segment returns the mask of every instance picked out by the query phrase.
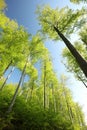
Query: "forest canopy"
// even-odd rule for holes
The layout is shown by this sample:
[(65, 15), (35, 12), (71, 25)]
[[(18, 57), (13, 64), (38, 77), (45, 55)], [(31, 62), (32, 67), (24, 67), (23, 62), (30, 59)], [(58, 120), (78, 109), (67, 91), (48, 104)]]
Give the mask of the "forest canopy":
[[(47, 38), (58, 41), (61, 40), (64, 42), (67, 48), (64, 49), (62, 54), (64, 58), (64, 63), (67, 68), (70, 72), (74, 73), (75, 77), (85, 84), (87, 76), (87, 68), (86, 70), (87, 64), (86, 62), (87, 58), (86, 52), (87, 46), (87, 39), (86, 16), (87, 11), (84, 7), (78, 10), (73, 10), (68, 7), (52, 9), (50, 6), (38, 7), (36, 11), (38, 19), (38, 23), (40, 24), (41, 28), (35, 35), (31, 35), (24, 26), (18, 24), (17, 21), (6, 16), (5, 12), (6, 4), (4, 0), (0, 0), (0, 130), (82, 130), (86, 130), (87, 128), (85, 121), (84, 113), (83, 113), (82, 108), (78, 103), (73, 100), (73, 97), (71, 92), (67, 85), (67, 77), (63, 73), (59, 79), (55, 71), (53, 65), (51, 54), (45, 44)], [(12, 75), (15, 70), (20, 74), (19, 82), (14, 84), (7, 82)], [(76, 30), (80, 38), (80, 42), (76, 41), (74, 45), (68, 40), (67, 36), (70, 37)], [(73, 2), (78, 3), (81, 1), (70, 1)], [(27, 76), (27, 82), (24, 81)], [(85, 0), (81, 2), (86, 2)]]

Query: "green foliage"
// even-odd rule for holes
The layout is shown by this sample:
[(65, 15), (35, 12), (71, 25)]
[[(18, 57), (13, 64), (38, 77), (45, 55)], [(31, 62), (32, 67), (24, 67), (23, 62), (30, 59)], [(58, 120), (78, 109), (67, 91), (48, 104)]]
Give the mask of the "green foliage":
[(0, 0), (0, 11), (2, 11), (6, 6), (5, 0)]
[[(84, 120), (84, 116), (81, 109), (79, 105), (74, 102), (70, 90), (66, 86), (66, 78), (63, 76), (60, 81), (57, 79), (57, 75), (55, 74), (50, 56), (48, 49), (44, 46), (44, 38), (38, 33), (34, 36), (32, 36), (26, 31), (24, 27), (18, 25), (16, 21), (12, 20), (5, 16), (5, 14), (1, 11), (5, 8), (5, 4), (3, 0), (0, 0), (0, 29), (0, 86), (4, 82), (4, 78), (1, 77), (5, 75), (4, 74), (10, 67), (14, 66), (22, 72), (18, 85), (11, 85), (4, 84), (5, 87), (0, 92), (0, 130), (6, 129), (13, 130), (77, 130), (84, 129), (85, 125)], [(37, 9), (38, 16), (42, 29), (43, 34), (47, 33), (52, 39), (59, 39), (54, 29), (54, 26), (58, 28), (62, 32), (66, 35), (72, 33), (75, 27), (79, 27), (85, 23), (85, 19), (86, 18), (82, 19), (86, 13), (86, 9), (83, 9), (74, 11), (66, 7), (59, 9), (52, 9), (48, 6)], [(82, 41), (84, 40), (85, 45), (79, 44), (77, 41), (76, 48), (81, 52), (85, 59), (87, 59), (86, 53), (84, 51), (86, 44), (86, 34), (87, 30), (84, 31), (84, 27), (80, 34)], [(64, 56), (69, 56), (69, 64), (75, 63), (75, 67), (74, 65), (71, 66), (72, 71), (82, 76), (80, 70), (71, 55), (65, 49)], [(40, 62), (41, 73), (40, 76), (37, 68), (34, 66)], [(23, 80), (26, 75), (27, 75), (29, 79), (26, 83), (22, 84)], [(8, 108), (12, 105), (10, 113), (8, 113)], [(45, 108), (44, 105), (44, 100), (45, 102)]]
[[(11, 20), (5, 16), (5, 15), (1, 13), (0, 16), (0, 17), (2, 20), (0, 22), (0, 70), (1, 68), (0, 73), (1, 77), (2, 76), (4, 71), (8, 64), (12, 61), (12, 64), (10, 64), (14, 66), (17, 65), (18, 62), (26, 61), (26, 56), (28, 55), (28, 51), (29, 49), (28, 45), (29, 39), (28, 41), (29, 35), (25, 30), (23, 27), (18, 27), (18, 25), (15, 21)], [(2, 65), (2, 69), (1, 67)]]
[(86, 9), (82, 8), (81, 10), (77, 10), (75, 11), (71, 9), (70, 9), (67, 7), (65, 7), (61, 9), (55, 8), (57, 9), (53, 9), (49, 6), (44, 6), (46, 7), (41, 8), (43, 7), (40, 8), (39, 6), (36, 12), (38, 15), (39, 24), (41, 25), (41, 29), (42, 33), (46, 35), (47, 34), (50, 38), (58, 40), (59, 38), (57, 34), (54, 29), (54, 26), (58, 28), (61, 32), (65, 34), (65, 35), (70, 34), (74, 31), (74, 29), (78, 27), (78, 26), (80, 27), (84, 24), (85, 20), (84, 21), (83, 17), (86, 13)]
[[(62, 130), (73, 130), (73, 127), (70, 119), (69, 118), (66, 102), (64, 95), (63, 97), (64, 90), (60, 87), (61, 83), (60, 83), (58, 88), (55, 89), (54, 95), (56, 103), (59, 103), (56, 107), (57, 107), (58, 110), (57, 112), (53, 111), (54, 105), (52, 104), (54, 103), (53, 96), (50, 100), (53, 100), (53, 103), (50, 101), (49, 102), (49, 106), (51, 107), (44, 109), (42, 105), (41, 104), (43, 99), (43, 95), (41, 94), (41, 97), (39, 97), (41, 92), (42, 93), (41, 88), (40, 88), (36, 90), (34, 88), (34, 92), (33, 97), (31, 101), (29, 99), (26, 103), (25, 97), (23, 95), (25, 94), (19, 95), (17, 96), (16, 101), (14, 105), (13, 110), (10, 114), (11, 115), (7, 115), (6, 111), (8, 107), (11, 100), (13, 94), (15, 90), (15, 86), (10, 85), (6, 86), (4, 90), (1, 92), (0, 93), (0, 121), (1, 119), (0, 126), (1, 130), (3, 129), (1, 128), (8, 128), (12, 130), (17, 129), (28, 130), (57, 130), (55, 129)], [(78, 119), (81, 121), (80, 118), (81, 117), (77, 118), (76, 113), (75, 105), (76, 105), (72, 100), (70, 96), (70, 94), (67, 88), (65, 87), (66, 94), (67, 96), (67, 100), (69, 104), (69, 107), (72, 106), (72, 110), (74, 118), (74, 129), (77, 130), (77, 128), (80, 130), (79, 124), (77, 119)], [(79, 109), (78, 114), (79, 115), (83, 116), (83, 114), (79, 105), (77, 109)], [(60, 104), (60, 109), (58, 109), (59, 108), (59, 104)], [(80, 122), (80, 126), (81, 124), (82, 122)], [(48, 94), (51, 94), (51, 90), (50, 93)], [(39, 98), (39, 103), (38, 101)], [(84, 119), (83, 121), (84, 124)], [(62, 100), (59, 100), (60, 99)], [(82, 118), (83, 120), (83, 117)]]
[(85, 24), (82, 29), (81, 29), (79, 34), (80, 36), (80, 38), (87, 48), (87, 25)]
[(82, 2), (87, 3), (87, 0), (69, 0), (72, 2), (76, 4), (78, 4)]
[[(66, 48), (64, 49), (63, 50), (62, 55), (64, 59), (63, 62), (68, 71), (74, 73), (75, 77), (79, 80), (81, 81), (81, 80), (85, 82), (87, 81), (86, 77), (85, 76), (81, 70), (78, 64), (75, 59), (67, 48)], [(81, 42), (75, 42), (74, 47), (75, 45), (75, 47), (78, 51), (83, 57), (86, 61), (87, 60), (87, 56), (86, 47), (85, 48), (86, 44), (86, 41), (83, 45), (83, 42), (79, 41)], [(85, 36), (84, 34), (84, 38), (83, 36), (83, 32), (80, 33), (82, 39), (83, 38), (85, 41), (86, 35), (85, 37), (86, 34), (84, 29)]]

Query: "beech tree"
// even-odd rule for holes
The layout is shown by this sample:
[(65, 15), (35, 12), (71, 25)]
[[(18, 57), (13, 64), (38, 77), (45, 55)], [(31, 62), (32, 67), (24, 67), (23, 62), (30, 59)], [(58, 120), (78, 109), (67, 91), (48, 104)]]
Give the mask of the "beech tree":
[[(79, 53), (66, 37), (62, 34), (64, 33), (65, 34), (69, 33), (68, 34), (72, 33), (74, 29), (80, 25), (81, 27), (85, 21), (84, 16), (85, 14), (86, 16), (86, 10), (84, 8), (80, 10), (75, 11), (75, 12), (67, 7), (60, 9), (61, 10), (56, 9), (52, 9), (48, 6), (49, 7), (44, 7), (43, 9), (39, 9), (39, 11), (37, 11), (38, 15), (39, 23), (40, 23), (42, 32), (45, 34), (45, 33), (49, 35), (51, 39), (52, 38), (57, 40), (60, 37), (64, 42), (71, 53), (72, 54), (79, 65), (81, 69), (87, 78), (87, 63), (86, 61)], [(61, 13), (61, 17), (60, 15)]]
[[(1, 56), (0, 63), (0, 77), (2, 77), (9, 68), (11, 66), (15, 66), (15, 63), (16, 65), (19, 60), (21, 62), (24, 58), (25, 60), (26, 55), (23, 53), (25, 53), (25, 49), (27, 53), (28, 47), (28, 39), (29, 35), (25, 30), (23, 27), (18, 27), (18, 25), (15, 21), (11, 20), (4, 15), (5, 14), (0, 14), (0, 19), (1, 17), (2, 21), (0, 21), (1, 34), (0, 39), (0, 58)], [(26, 44), (24, 47), (24, 43)]]
[[(35, 130), (74, 130), (81, 130), (79, 129), (85, 130), (84, 116), (81, 108), (78, 104), (73, 101), (72, 95), (70, 91), (67, 87), (66, 78), (67, 77), (63, 76), (59, 79), (56, 74), (55, 70), (54, 70), (50, 53), (46, 47), (44, 43), (45, 39), (42, 34), (38, 33), (34, 36), (32, 36), (28, 33), (24, 27), (18, 25), (16, 21), (10, 19), (4, 14), (3, 10), (5, 6), (0, 5), (0, 16), (1, 20), (0, 21), (0, 78), (3, 77), (3, 80), (0, 80), (0, 86), (2, 91), (0, 91), (0, 130), (9, 129), (19, 129), (28, 130), (26, 129)], [(63, 8), (59, 10), (59, 9), (54, 10), (48, 6), (41, 10), (39, 19), (42, 26), (42, 31), (44, 35), (49, 34), (49, 37), (56, 40), (63, 40), (78, 62), (82, 61), (86, 62), (86, 57), (87, 57), (85, 52), (87, 44), (86, 43), (86, 32), (82, 27), (82, 32), (79, 32), (81, 40), (82, 40), (84, 45), (82, 45), (77, 42), (74, 48), (70, 42), (69, 42), (65, 36), (72, 34), (73, 31), (78, 28), (85, 23), (85, 19), (86, 9), (76, 10), (75, 12), (67, 7)], [(20, 70), (20, 78), (17, 84), (13, 84), (6, 83), (14, 68)], [(83, 80), (82, 74), (83, 74), (76, 61), (72, 58), (76, 66), (78, 71), (71, 69), (78, 73)], [(5, 79), (4, 74), (9, 70), (9, 73)], [(79, 64), (83, 71), (83, 64)], [(78, 61), (78, 54), (81, 57)], [(27, 81), (25, 81), (26, 75), (27, 77)], [(72, 56), (71, 53), (67, 55)], [(79, 52), (81, 51), (81, 56)], [(1, 0), (3, 2), (5, 1)], [(73, 67), (73, 65), (70, 66)], [(74, 49), (74, 54), (73, 52)], [(85, 76), (84, 77), (86, 80)]]

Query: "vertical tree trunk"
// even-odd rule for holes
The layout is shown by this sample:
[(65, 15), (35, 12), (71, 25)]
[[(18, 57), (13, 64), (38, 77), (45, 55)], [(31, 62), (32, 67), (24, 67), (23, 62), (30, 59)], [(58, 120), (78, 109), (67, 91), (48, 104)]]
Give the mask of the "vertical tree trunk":
[(62, 86), (63, 90), (66, 103), (66, 104), (68, 111), (69, 117), (72, 124), (73, 129), (74, 129), (73, 118), (70, 110), (70, 106), (68, 100), (67, 101), (67, 96), (66, 91), (64, 85), (65, 87), (64, 83), (64, 79), (62, 79)]
[(26, 98), (25, 100), (27, 103), (29, 95), (29, 91), (30, 87), (27, 92), (27, 94), (25, 98)]
[(54, 112), (56, 113), (57, 112), (56, 107), (56, 102), (54, 92), (54, 87), (52, 83), (52, 94), (53, 102)]
[(70, 42), (58, 29), (59, 28), (54, 27), (55, 30), (62, 40), (63, 40), (67, 47), (70, 51), (76, 60), (79, 65), (81, 69), (87, 78), (87, 63), (84, 59), (74, 47)]
[(82, 115), (79, 109), (78, 105), (76, 105), (76, 112), (79, 124), (79, 126), (82, 126), (82, 128), (85, 128), (85, 123), (84, 123)]
[(3, 89), (7, 81), (10, 77), (15, 68), (16, 67), (12, 67), (11, 71), (10, 72), (6, 78), (0, 89), (0, 91)]
[[(34, 79), (32, 82), (32, 85), (30, 93), (30, 102), (32, 99), (34, 87)], [(28, 94), (27, 97), (28, 99)]]
[(26, 62), (21, 75), (18, 85), (15, 92), (10, 104), (10, 105), (7, 111), (8, 115), (10, 113), (12, 109), (16, 99), (18, 92), (22, 79), (25, 72), (26, 67), (28, 62), (28, 59), (27, 62)]
[(46, 107), (46, 63), (44, 63), (44, 110)]

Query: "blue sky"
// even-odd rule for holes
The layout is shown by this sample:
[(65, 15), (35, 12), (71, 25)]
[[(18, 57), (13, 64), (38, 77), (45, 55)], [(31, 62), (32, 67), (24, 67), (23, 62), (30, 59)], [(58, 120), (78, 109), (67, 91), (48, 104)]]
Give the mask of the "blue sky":
[[(19, 25), (23, 25), (28, 31), (30, 33), (33, 35), (35, 35), (38, 29), (40, 29), (40, 27), (36, 18), (37, 18), (36, 14), (35, 13), (37, 6), (37, 5), (41, 5), (48, 4), (53, 8), (59, 7), (60, 8), (61, 8), (68, 5), (71, 8), (75, 8), (73, 9), (79, 8), (82, 6), (75, 5), (70, 3), (69, 0), (6, 0), (7, 6), (7, 8), (6, 15), (12, 19), (16, 20), (17, 21)], [(54, 69), (58, 76), (58, 78), (61, 74), (65, 74), (69, 79), (67, 85), (72, 91), (74, 99), (74, 100), (79, 102), (83, 107), (83, 109), (86, 115), (87, 107), (86, 103), (87, 95), (87, 90), (83, 85), (83, 84), (77, 81), (76, 80), (73, 76), (72, 74), (68, 73), (67, 72), (64, 65), (63, 65), (61, 61), (63, 60), (61, 56), (62, 48), (66, 47), (65, 46), (64, 43), (63, 43), (59, 41), (54, 43), (55, 42), (50, 40), (45, 43), (45, 44), (47, 48), (48, 48), (51, 53), (53, 59), (53, 63)], [(20, 73), (21, 72), (16, 71), (14, 75), (14, 78), (11, 78), (15, 81), (14, 82), (17, 81), (17, 74), (19, 77)], [(77, 39), (77, 37), (74, 38)], [(14, 81), (10, 81), (12, 82)], [(73, 43), (73, 40), (72, 41)]]

